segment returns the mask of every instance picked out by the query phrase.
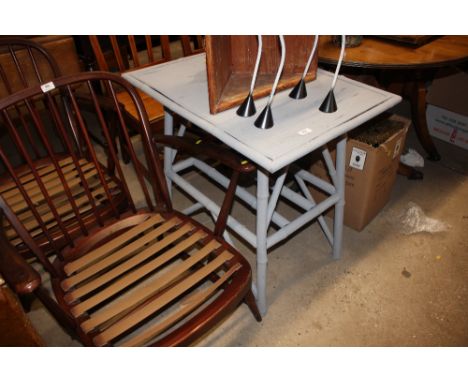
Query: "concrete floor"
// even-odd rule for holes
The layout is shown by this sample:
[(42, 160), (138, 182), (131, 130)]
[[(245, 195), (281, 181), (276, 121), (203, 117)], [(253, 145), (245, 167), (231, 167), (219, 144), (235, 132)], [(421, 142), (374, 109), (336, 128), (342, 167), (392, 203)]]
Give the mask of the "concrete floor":
[[(268, 292), (269, 310), (262, 323), (257, 323), (245, 305), (240, 306), (236, 311), (196, 345), (203, 346), (468, 346), (468, 152), (437, 140), (436, 144), (442, 156), (441, 162), (425, 162), (423, 181), (411, 181), (398, 176), (390, 201), (377, 217), (360, 233), (345, 227), (342, 259), (335, 261), (330, 258), (330, 249), (317, 224), (312, 224), (269, 253)], [(35, 303), (29, 316), (48, 346), (78, 346), (58, 326), (39, 303)], [(428, 217), (437, 219), (450, 226), (446, 232), (405, 234), (402, 217), (411, 205), (416, 202)], [(406, 145), (424, 153), (411, 130)], [(255, 256), (251, 249), (241, 246), (241, 252), (255, 265)], [(181, 208), (185, 203), (176, 192), (174, 206)], [(239, 206), (235, 213), (244, 214)]]

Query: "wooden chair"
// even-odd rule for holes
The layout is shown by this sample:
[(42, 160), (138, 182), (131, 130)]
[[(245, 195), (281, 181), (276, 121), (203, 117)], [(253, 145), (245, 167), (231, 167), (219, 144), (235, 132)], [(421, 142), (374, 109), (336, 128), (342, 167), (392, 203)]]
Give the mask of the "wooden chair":
[[(162, 63), (178, 57), (192, 55), (203, 51), (203, 44), (201, 36), (169, 36), (89, 36), (90, 41), (96, 60), (97, 66), (99, 70), (123, 73), (127, 71), (145, 67)], [(144, 92), (137, 90), (142, 99), (148, 115), (152, 130), (160, 133), (163, 129), (164, 111), (162, 105)], [(132, 106), (131, 100), (127, 98), (126, 93), (117, 94), (118, 101), (123, 104), (127, 113), (135, 120), (137, 112)]]
[(39, 44), (27, 39), (2, 37), (0, 40), (0, 97), (4, 97), (17, 91), (33, 85), (41, 84), (61, 75), (60, 70), (55, 60), (48, 51)]
[[(49, 295), (38, 274), (21, 256), (4, 234), (0, 235), (0, 271), (16, 293), (35, 293), (63, 326), (87, 345), (186, 345), (195, 340), (245, 300), (257, 319), (261, 320), (251, 290), (251, 269), (248, 262), (222, 238), (240, 174), (253, 171), (254, 167), (231, 153), (221, 153), (217, 147), (195, 145), (182, 138), (161, 136), (159, 141), (176, 149), (185, 149), (193, 155), (202, 152), (232, 169), (232, 177), (213, 231), (172, 208), (160, 160), (155, 150), (156, 141), (151, 142), (148, 119), (142, 102), (135, 89), (120, 76), (106, 72), (89, 72), (57, 79), (45, 87), (36, 86), (16, 93), (0, 101), (0, 118), (10, 129), (14, 138), (12, 144), (26, 159), (27, 167), (18, 169), (12, 164), (4, 148), (0, 146), (0, 161), (4, 169), (3, 178), (18, 188), (19, 195), (0, 194), (0, 212), (34, 254), (50, 276), (54, 298)], [(16, 134), (17, 127), (10, 123), (19, 108), (29, 111), (24, 120), (44, 144), (46, 152), (39, 162), (35, 161)], [(17, 207), (20, 202), (28, 205), (28, 214), (37, 221), (37, 230), (50, 239), (58, 232), (68, 241), (66, 249), (57, 248), (55, 261), (48, 257), (35, 236), (29, 230)], [(116, 96), (124, 91), (137, 111), (139, 136), (131, 138), (127, 131), (127, 120)], [(131, 160), (123, 165), (116, 149), (112, 130), (121, 132)], [(115, 105), (109, 121), (95, 92), (97, 88), (103, 88), (110, 96), (106, 108)], [(92, 126), (99, 128), (106, 139), (106, 149), (91, 144), (89, 131)], [(95, 109), (91, 114), (88, 106), (83, 110), (80, 103), (84, 98), (75, 96), (77, 87), (86, 89)], [(39, 98), (49, 107), (41, 113), (33, 106)], [(123, 213), (114, 195), (120, 195), (129, 208)], [(53, 225), (42, 214), (45, 205), (54, 219)], [(80, 235), (70, 236), (66, 227), (72, 223)], [(143, 176), (142, 162), (147, 166), (149, 180)], [(65, 217), (58, 211), (67, 207), (68, 213)], [(97, 226), (89, 228), (88, 220), (94, 220)], [(88, 214), (84, 215), (81, 210), (86, 204)], [(52, 168), (54, 175), (50, 179), (47, 175)], [(81, 193), (78, 199), (75, 194), (77, 188)], [(56, 190), (62, 191), (58, 200)]]
[[(56, 201), (63, 200), (56, 212), (65, 222), (66, 235), (73, 237), (78, 234), (79, 228), (75, 221), (69, 221), (66, 217), (70, 214), (71, 206), (63, 204), (67, 198), (64, 189), (60, 187), (59, 174), (51, 164), (47, 155), (46, 141), (42, 141), (28, 123), (28, 111), (23, 108), (17, 108), (15, 114), (11, 116), (11, 125), (16, 128), (11, 130), (1, 117), (0, 124), (1, 133), (0, 144), (16, 172), (21, 183), (27, 187), (32, 187), (31, 180), (34, 176), (27, 162), (27, 157), (36, 164), (41, 178), (52, 191), (52, 196)], [(27, 39), (15, 38), (0, 38), (0, 90), (2, 95), (6, 96), (34, 85), (40, 85), (60, 76), (60, 71), (56, 62), (49, 52), (39, 44)], [(54, 213), (48, 207), (46, 201), (40, 196), (34, 195), (31, 200), (37, 205), (43, 219), (48, 228), (49, 235), (45, 235), (40, 226), (39, 221), (33, 215), (28, 205), (22, 196), (17, 184), (7, 177), (0, 176), (0, 194), (13, 205), (13, 209), (28, 231), (33, 236), (40, 247), (47, 253), (60, 250), (69, 241), (56, 226), (57, 222)], [(85, 224), (90, 227), (96, 222), (89, 216), (90, 203), (83, 198), (84, 192), (76, 180), (70, 189), (80, 212), (85, 216)], [(8, 221), (4, 221), (4, 228), (6, 236), (17, 249), (24, 255), (29, 255), (30, 250)], [(64, 156), (59, 161), (66, 176), (74, 176), (77, 170), (70, 157)], [(39, 99), (30, 102), (41, 113), (47, 106)], [(124, 200), (119, 192), (113, 195), (116, 204), (124, 209)], [(27, 152), (26, 156), (14, 148), (14, 141), (21, 141), (23, 149)], [(98, 199), (93, 200), (105, 215), (109, 207), (101, 204)], [(88, 163), (86, 173), (88, 177), (93, 172), (92, 165)], [(96, 198), (100, 195), (95, 192)]]

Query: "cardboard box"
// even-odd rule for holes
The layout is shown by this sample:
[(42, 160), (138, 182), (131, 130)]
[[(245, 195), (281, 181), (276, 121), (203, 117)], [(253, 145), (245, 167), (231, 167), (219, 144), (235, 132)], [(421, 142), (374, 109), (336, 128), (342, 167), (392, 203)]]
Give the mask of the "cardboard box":
[(427, 100), (426, 118), (429, 132), (432, 136), (468, 150), (468, 74), (461, 72), (460, 72), (435, 80), (429, 89), (426, 100)]
[(430, 135), (465, 149), (468, 150), (468, 115), (464, 115), (452, 112), (446, 109), (431, 105), (427, 106), (426, 114), (427, 122)]
[[(396, 115), (391, 115), (379, 120), (373, 120), (354, 133), (348, 140), (346, 150), (345, 189), (345, 203), (344, 224), (349, 227), (360, 231), (376, 216), (389, 200), (396, 177), (400, 156), (404, 147), (406, 135), (410, 124), (409, 120)], [(322, 160), (318, 159), (311, 166), (311, 172), (321, 178), (331, 182)], [(369, 143), (372, 139), (372, 134), (378, 134), (382, 137), (383, 132), (384, 141), (380, 143), (369, 144), (362, 141), (363, 133)], [(327, 196), (314, 186), (310, 186), (313, 197), (319, 202)], [(333, 145), (329, 149), (334, 160), (336, 154)], [(334, 207), (328, 213), (333, 216)]]

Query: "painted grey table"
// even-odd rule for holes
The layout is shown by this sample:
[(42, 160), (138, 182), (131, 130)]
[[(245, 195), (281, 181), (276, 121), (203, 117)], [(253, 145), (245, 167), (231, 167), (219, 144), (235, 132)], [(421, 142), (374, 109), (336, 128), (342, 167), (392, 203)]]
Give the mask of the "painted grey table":
[[(228, 219), (228, 227), (237, 233), (256, 249), (256, 271), (253, 288), (260, 311), (264, 315), (267, 310), (266, 288), (267, 274), (267, 251), (274, 245), (284, 240), (310, 221), (316, 218), (332, 248), (333, 257), (339, 259), (342, 245), (346, 133), (401, 101), (401, 97), (340, 76), (335, 87), (335, 95), (339, 109), (334, 113), (326, 114), (317, 110), (329, 89), (334, 74), (318, 69), (317, 79), (307, 84), (308, 97), (302, 100), (294, 100), (288, 97), (288, 90), (276, 94), (272, 107), (275, 126), (267, 131), (253, 127), (256, 116), (248, 118), (237, 117), (234, 108), (212, 116), (209, 111), (205, 53), (126, 73), (123, 76), (135, 86), (153, 97), (165, 107), (165, 134), (184, 134), (184, 125), (178, 132), (174, 131), (172, 112), (177, 113), (227, 145), (257, 165), (256, 194), (251, 193), (240, 186), (235, 194), (256, 211), (256, 229), (254, 233), (231, 215)], [(228, 179), (207, 164), (194, 158), (190, 158), (175, 162), (175, 152), (166, 148), (164, 155), (165, 171), (170, 190), (173, 182), (192, 196), (197, 202), (184, 212), (190, 213), (205, 207), (215, 218), (219, 212), (219, 206), (181, 176), (180, 172), (192, 167), (204, 172), (224, 188), (228, 185)], [(311, 174), (305, 169), (296, 169), (293, 162), (316, 150), (322, 151), (332, 183), (325, 182)], [(276, 210), (279, 197), (295, 204), (301, 211), (301, 215), (290, 221)], [(313, 184), (330, 195), (318, 205), (308, 191), (307, 182)], [(328, 226), (322, 215), (324, 211), (333, 206), (336, 210), (332, 231)], [(333, 160), (325, 144), (338, 137), (336, 161)], [(301, 192), (296, 192), (284, 183), (288, 172), (292, 173)], [(261, 111), (267, 102), (266, 98), (256, 101), (257, 110)], [(274, 184), (270, 185), (270, 177), (275, 179)], [(276, 230), (268, 230), (273, 225)]]

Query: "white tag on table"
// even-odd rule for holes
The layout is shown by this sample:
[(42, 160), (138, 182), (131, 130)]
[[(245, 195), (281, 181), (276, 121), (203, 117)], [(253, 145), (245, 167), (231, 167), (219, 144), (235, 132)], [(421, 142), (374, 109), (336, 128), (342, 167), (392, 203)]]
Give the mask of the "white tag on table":
[(298, 130), (298, 135), (303, 135), (301, 136), (309, 134), (313, 131), (309, 128), (305, 128), (303, 129), (299, 131)]

